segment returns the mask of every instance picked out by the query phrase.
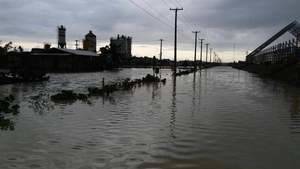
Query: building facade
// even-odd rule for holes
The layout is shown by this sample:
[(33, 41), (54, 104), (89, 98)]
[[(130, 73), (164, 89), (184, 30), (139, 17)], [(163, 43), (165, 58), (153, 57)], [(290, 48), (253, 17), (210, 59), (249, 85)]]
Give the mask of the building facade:
[(110, 46), (112, 50), (113, 54), (118, 56), (122, 59), (124, 59), (132, 57), (132, 52), (131, 54), (132, 46), (132, 39), (133, 38), (122, 35), (122, 36), (119, 35), (115, 38), (111, 38), (110, 41)]
[(101, 57), (94, 52), (82, 50), (78, 50), (59, 48), (42, 49), (38, 48), (33, 48), (31, 52), (10, 53), (8, 65), (9, 65), (10, 69), (15, 70), (33, 70), (45, 72), (83, 72), (103, 70), (103, 61)]
[(85, 35), (85, 39), (83, 41), (83, 49), (89, 51), (96, 52), (97, 48), (96, 50), (97, 46), (97, 39), (95, 33), (94, 35), (92, 31), (89, 31), (89, 33)]

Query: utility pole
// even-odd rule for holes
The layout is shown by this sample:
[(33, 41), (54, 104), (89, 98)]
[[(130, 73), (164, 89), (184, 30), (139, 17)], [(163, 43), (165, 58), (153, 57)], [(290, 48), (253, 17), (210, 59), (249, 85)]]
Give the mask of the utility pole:
[(213, 48), (210, 48), (210, 64), (211, 62), (212, 56), (212, 52)]
[(216, 62), (217, 58), (216, 60), (217, 56), (216, 52), (214, 52), (214, 63), (216, 63)]
[(300, 46), (299, 45), (300, 37), (300, 33), (298, 33), (296, 37), (296, 47)]
[(296, 51), (295, 55), (298, 55), (300, 53), (298, 51), (300, 38), (300, 33), (297, 33), (296, 40), (296, 45), (295, 43), (296, 47)]
[(199, 39), (201, 44), (200, 58), (200, 65), (202, 68), (202, 60), (203, 62), (202, 57), (202, 55), (203, 51), (202, 53), (203, 49), (203, 41), (206, 39)]
[(235, 62), (235, 54), (236, 48), (236, 44), (234, 42), (233, 47), (233, 62)]
[(160, 39), (160, 68), (161, 70), (162, 62), (162, 47), (163, 39)]
[(183, 10), (183, 8), (170, 8), (171, 11), (175, 11), (175, 26), (174, 41), (174, 63), (173, 72), (174, 70), (176, 74), (177, 64), (177, 17), (178, 11)]
[(206, 65), (208, 61), (208, 49), (209, 43), (206, 43)]
[(78, 45), (79, 40), (75, 40), (75, 45), (77, 51), (79, 45), (79, 43)]
[(198, 41), (197, 36), (199, 32), (200, 34), (200, 31), (193, 31), (192, 33), (196, 34), (195, 35), (195, 45), (194, 58), (194, 69), (197, 70), (197, 63), (196, 59), (197, 53), (197, 39)]

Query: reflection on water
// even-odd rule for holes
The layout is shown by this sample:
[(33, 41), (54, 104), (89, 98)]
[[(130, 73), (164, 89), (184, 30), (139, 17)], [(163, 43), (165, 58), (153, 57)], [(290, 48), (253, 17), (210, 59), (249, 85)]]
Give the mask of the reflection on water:
[(46, 93), (39, 93), (39, 94), (35, 96), (31, 96), (28, 102), (29, 104), (29, 108), (30, 108), (35, 112), (41, 115), (44, 113), (48, 113), (52, 110), (54, 109), (54, 105), (50, 102), (49, 97), (50, 99), (50, 95)]
[(13, 121), (11, 119), (3, 118), (5, 117), (0, 117), (0, 130), (14, 130), (14, 126), (15, 126)]
[(291, 116), (290, 128), (292, 133), (295, 134), (300, 134), (300, 96), (298, 95), (293, 95), (291, 98), (291, 105), (290, 110), (291, 114), (290, 118)]
[(175, 132), (174, 131), (176, 120), (176, 110), (177, 112), (176, 103), (176, 88), (177, 78), (178, 77), (174, 76), (172, 78), (172, 96), (171, 111), (170, 116), (171, 114), (170, 121), (170, 135), (172, 138), (176, 138)]
[(132, 91), (119, 91), (108, 97), (93, 97), (90, 104), (86, 104), (79, 101), (72, 104), (53, 104), (48, 96), (63, 89), (70, 89), (83, 92), (90, 86), (96, 86), (101, 87), (101, 81), (103, 77), (108, 81), (114, 81), (127, 78), (139, 78), (153, 71), (149, 69), (126, 69), (115, 72), (110, 72), (75, 74), (53, 74), (50, 81), (43, 83), (7, 85), (0, 87), (0, 96), (14, 95), (21, 106), (20, 114), (16, 116), (10, 116), (0, 117), (0, 168), (35, 168), (68, 169), (103, 168), (107, 169), (124, 168), (155, 168), (168, 169), (172, 168), (193, 169), (205, 168), (218, 169), (251, 169), (255, 168), (266, 169), (300, 168), (300, 144), (300, 89), (282, 83), (260, 78), (246, 72), (232, 69), (228, 67), (217, 67), (181, 77), (172, 77), (168, 70), (163, 70), (161, 76), (167, 78), (167, 85), (157, 84), (137, 87)]
[(11, 120), (13, 116), (15, 116), (19, 114), (19, 110), (20, 106), (15, 102), (15, 99), (13, 95), (8, 95), (8, 96), (0, 98), (0, 130), (14, 130), (15, 124), (13, 120)]

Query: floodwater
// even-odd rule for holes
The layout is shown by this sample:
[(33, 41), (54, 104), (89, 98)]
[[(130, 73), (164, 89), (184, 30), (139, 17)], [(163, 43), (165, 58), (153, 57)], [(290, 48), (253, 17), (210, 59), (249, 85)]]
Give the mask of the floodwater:
[(21, 106), (20, 114), (10, 118), (14, 123), (14, 130), (0, 130), (0, 169), (25, 169), (29, 168), (40, 169), (142, 169), (146, 168), (157, 169), (289, 169), (300, 168), (300, 89), (280, 82), (260, 78), (252, 74), (227, 67), (217, 67), (174, 79), (168, 70), (163, 71), (162, 76), (167, 78), (167, 83), (137, 87), (132, 91), (119, 91), (106, 98), (99, 97), (91, 98), (91, 104), (79, 102), (55, 104), (49, 100), (49, 95), (63, 89), (72, 89), (84, 92), (88, 86), (100, 86), (103, 76), (107, 82), (128, 78), (139, 78), (153, 71), (149, 69), (125, 69), (118, 71), (110, 72), (72, 74), (53, 74), (49, 82), (29, 84), (6, 85), (0, 87), (0, 96), (14, 95)]

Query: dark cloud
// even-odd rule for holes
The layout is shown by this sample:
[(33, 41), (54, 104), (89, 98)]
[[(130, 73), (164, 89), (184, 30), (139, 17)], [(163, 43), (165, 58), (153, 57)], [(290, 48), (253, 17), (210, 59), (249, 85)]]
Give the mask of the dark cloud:
[(14, 1), (8, 0), (0, 0), (0, 39), (22, 39), (25, 41), (37, 41), (41, 42), (50, 41), (55, 42), (56, 36), (56, 26), (63, 24), (67, 27), (67, 35), (69, 40), (81, 39), (88, 30), (93, 30), (101, 40), (108, 40), (110, 36), (122, 33), (133, 36), (136, 43), (149, 44), (154, 44), (154, 41), (162, 38), (166, 39), (165, 45), (172, 45), (173, 41), (173, 35), (174, 13), (168, 9), (171, 7), (183, 6), (185, 10), (179, 12), (179, 38), (181, 45), (178, 47), (183, 50), (188, 50), (192, 49), (193, 37), (192, 30), (201, 30), (200, 36), (204, 37), (212, 44), (221, 51), (231, 50), (234, 43), (237, 44), (237, 48), (241, 50), (252, 49), (267, 38), (284, 26), (295, 19), (299, 19), (299, 12), (300, 0), (212, 0), (208, 1), (200, 0), (132, 0), (154, 15), (156, 20), (137, 7), (128, 0), (18, 0)]
[(296, 0), (284, 0), (286, 1), (278, 0), (225, 0), (221, 1), (216, 1), (214, 5), (207, 8), (202, 8), (202, 10), (196, 10), (197, 6), (201, 5), (202, 1), (194, 1), (198, 5), (191, 6), (193, 13), (193, 22), (201, 22), (201, 25), (207, 28), (237, 29), (246, 29), (263, 28), (272, 27), (279, 24), (284, 24), (299, 17), (298, 8), (300, 4), (300, 1)]

